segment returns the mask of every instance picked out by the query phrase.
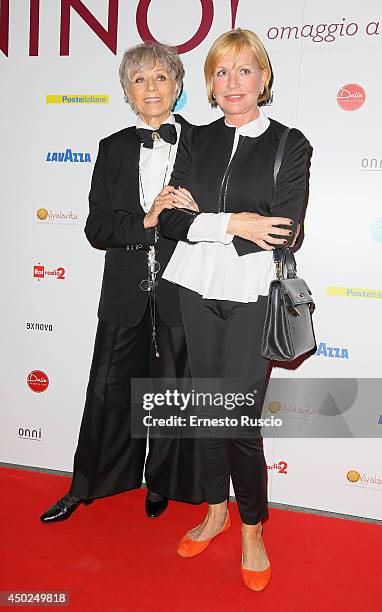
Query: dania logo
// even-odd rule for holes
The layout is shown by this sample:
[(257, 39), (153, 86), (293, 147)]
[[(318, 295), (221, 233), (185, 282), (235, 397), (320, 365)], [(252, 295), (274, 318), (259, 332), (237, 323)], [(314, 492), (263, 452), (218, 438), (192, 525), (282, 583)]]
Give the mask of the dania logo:
[(349, 359), (349, 350), (346, 348), (333, 347), (328, 345), (324, 342), (320, 342), (315, 354), (316, 356), (327, 357), (332, 358)]
[(66, 151), (62, 152), (53, 152), (49, 151), (47, 154), (46, 159), (47, 162), (57, 162), (66, 163), (71, 162), (71, 163), (75, 162), (84, 163), (86, 162), (91, 163), (91, 157), (89, 152), (74, 152), (70, 149), (66, 149)]

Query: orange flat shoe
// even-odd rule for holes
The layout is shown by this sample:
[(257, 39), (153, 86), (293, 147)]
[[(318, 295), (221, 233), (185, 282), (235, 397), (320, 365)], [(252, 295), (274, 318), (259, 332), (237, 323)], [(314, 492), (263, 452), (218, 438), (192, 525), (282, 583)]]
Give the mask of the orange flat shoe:
[(263, 571), (257, 571), (241, 568), (243, 580), (246, 586), (250, 589), (254, 591), (263, 591), (269, 583), (271, 575), (271, 565)]
[(209, 539), (202, 541), (196, 541), (189, 538), (187, 534), (180, 540), (177, 550), (177, 553), (181, 556), (187, 558), (193, 557), (201, 553), (208, 547), (212, 540), (220, 534), (226, 531), (231, 527), (231, 522), (229, 511), (227, 515), (226, 521), (222, 529), (214, 536)]

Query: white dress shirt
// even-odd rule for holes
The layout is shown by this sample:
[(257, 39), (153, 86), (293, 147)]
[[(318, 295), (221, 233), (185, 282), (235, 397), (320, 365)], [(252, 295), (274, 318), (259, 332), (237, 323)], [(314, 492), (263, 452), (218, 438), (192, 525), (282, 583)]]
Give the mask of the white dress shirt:
[[(151, 207), (155, 198), (160, 192), (165, 184), (169, 182), (176, 156), (181, 129), (181, 125), (175, 121), (175, 117), (171, 114), (164, 123), (174, 124), (177, 131), (178, 138), (177, 143), (173, 145), (161, 139), (154, 142), (152, 149), (145, 147), (141, 144), (139, 166), (142, 185), (139, 186), (140, 202), (143, 209), (146, 213)], [(138, 116), (135, 127), (153, 130), (153, 128), (145, 123)]]
[[(228, 300), (247, 303), (257, 301), (259, 295), (268, 295), (270, 282), (276, 278), (272, 251), (263, 251), (256, 253), (252, 253), (239, 257), (232, 243), (233, 236), (227, 233), (228, 224), (232, 213), (202, 213), (195, 218), (186, 237), (194, 244), (179, 241), (163, 274), (162, 278), (192, 290), (198, 293), (207, 299), (215, 299)], [(231, 154), (231, 160), (237, 148), (240, 136), (255, 138), (261, 135), (269, 127), (270, 121), (260, 107), (258, 118), (238, 128), (227, 123), (225, 124), (235, 130), (234, 142)]]

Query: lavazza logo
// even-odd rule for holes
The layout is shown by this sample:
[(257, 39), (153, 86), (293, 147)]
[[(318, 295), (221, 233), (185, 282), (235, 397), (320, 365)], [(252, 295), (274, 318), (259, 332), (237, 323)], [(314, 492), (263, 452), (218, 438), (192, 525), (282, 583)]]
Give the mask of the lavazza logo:
[(46, 158), (47, 162), (72, 163), (91, 163), (91, 156), (89, 152), (75, 152), (69, 148), (62, 152), (48, 151)]
[(315, 353), (316, 357), (325, 357), (339, 359), (349, 359), (349, 349), (345, 348), (335, 347), (327, 345), (325, 342), (320, 342)]
[(41, 441), (42, 439), (42, 429), (40, 428), (33, 428), (19, 427), (18, 430), (18, 438), (36, 441)]
[(50, 278), (58, 280), (66, 280), (65, 273), (65, 268), (61, 267), (51, 269), (47, 269), (45, 266), (39, 263), (33, 267), (33, 277), (39, 281), (46, 278)]
[(49, 323), (35, 322), (27, 322), (26, 324), (26, 328), (28, 331), (49, 332), (53, 332), (53, 324)]
[(40, 225), (53, 224), (74, 225), (78, 224), (78, 216), (76, 212), (72, 210), (53, 209), (49, 209), (42, 207), (37, 209), (35, 221)]

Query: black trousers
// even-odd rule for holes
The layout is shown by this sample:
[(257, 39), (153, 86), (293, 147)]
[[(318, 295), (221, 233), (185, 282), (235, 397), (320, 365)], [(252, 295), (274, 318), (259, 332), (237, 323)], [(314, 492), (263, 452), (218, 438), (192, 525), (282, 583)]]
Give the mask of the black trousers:
[[(197, 378), (234, 378), (245, 380), (249, 387), (256, 387), (259, 391), (259, 399), (264, 394), (268, 378), (268, 362), (260, 353), (261, 338), (267, 301), (266, 297), (260, 296), (257, 302), (247, 304), (225, 300), (204, 299), (197, 293), (181, 287), (180, 296), (192, 377)], [(201, 440), (203, 480), (207, 502), (213, 504), (222, 503), (229, 495), (229, 478), (231, 477), (240, 515), (244, 524), (255, 524), (268, 516), (267, 503), (267, 469), (263, 449), (263, 442), (261, 434), (253, 437), (227, 438), (206, 438)], [(261, 402), (256, 407), (257, 412), (252, 417), (260, 417), (262, 407)]]
[(160, 357), (156, 357), (151, 336), (150, 304), (137, 327), (127, 328), (99, 320), (85, 405), (74, 462), (73, 477), (70, 493), (81, 499), (97, 498), (114, 494), (141, 486), (144, 468), (147, 488), (166, 497), (192, 503), (204, 502), (201, 483), (201, 459), (197, 440), (187, 439), (149, 439), (149, 450), (145, 465), (146, 449), (146, 439), (131, 437), (131, 408), (130, 379), (135, 378), (189, 376), (189, 366), (184, 331), (182, 327), (168, 327), (160, 319), (156, 310), (156, 328)]

